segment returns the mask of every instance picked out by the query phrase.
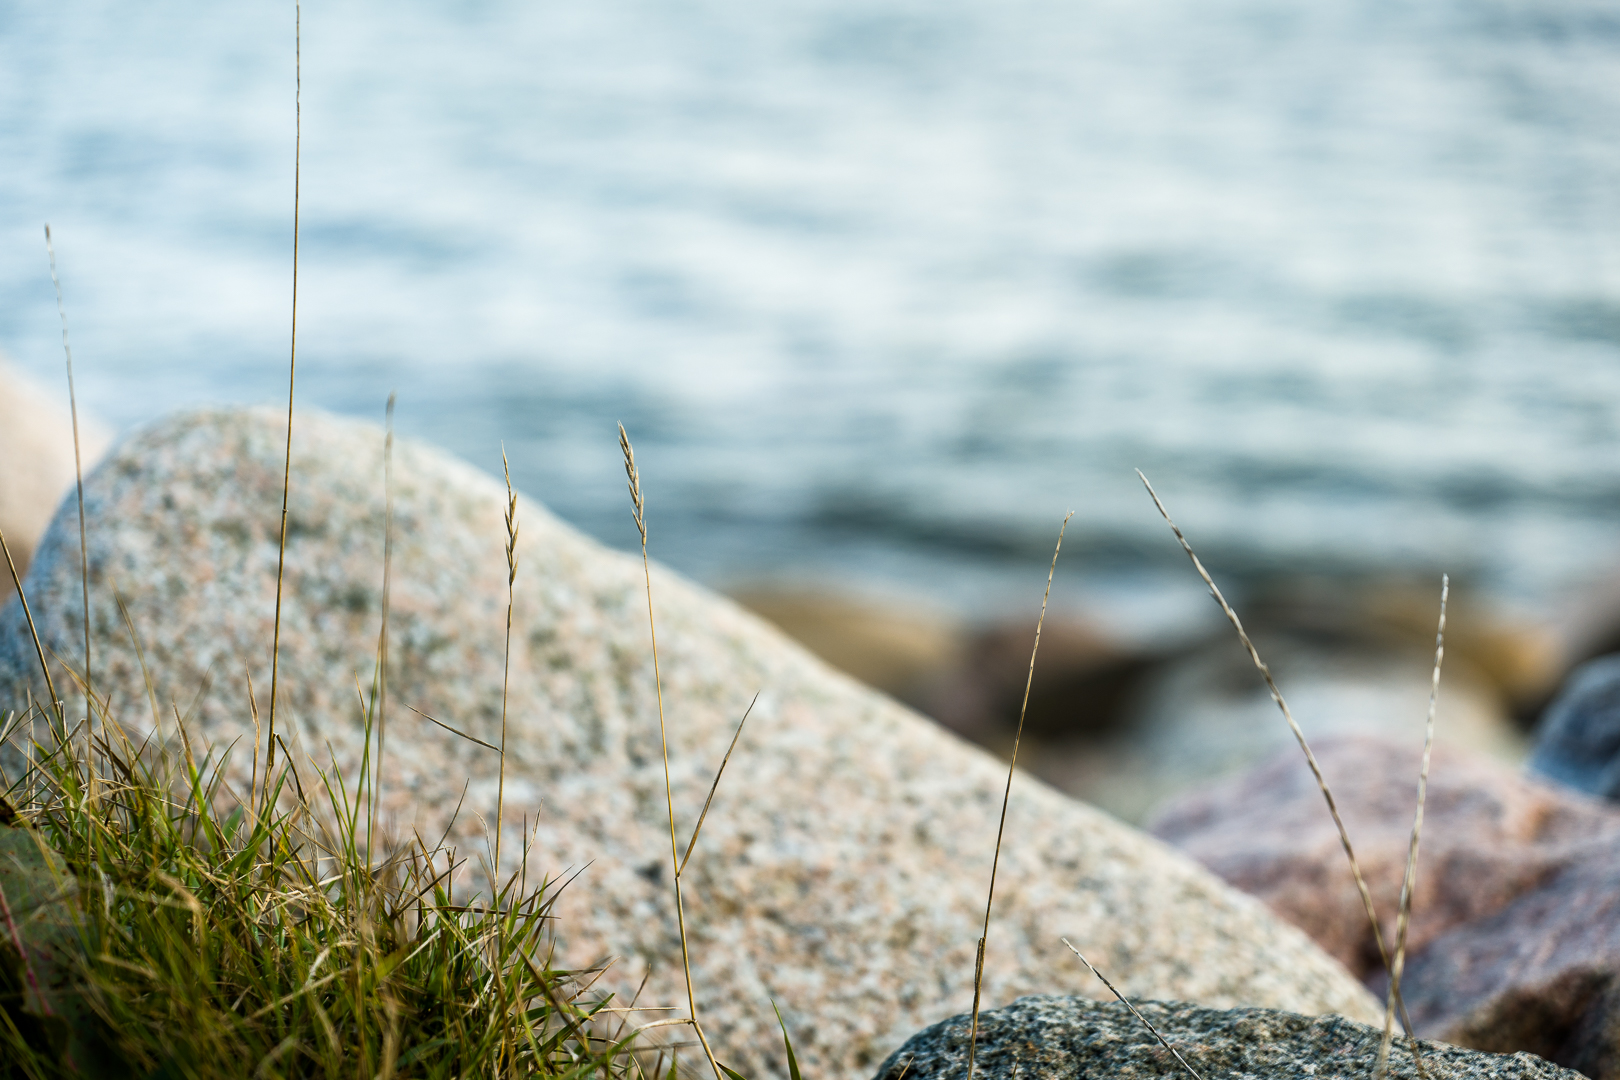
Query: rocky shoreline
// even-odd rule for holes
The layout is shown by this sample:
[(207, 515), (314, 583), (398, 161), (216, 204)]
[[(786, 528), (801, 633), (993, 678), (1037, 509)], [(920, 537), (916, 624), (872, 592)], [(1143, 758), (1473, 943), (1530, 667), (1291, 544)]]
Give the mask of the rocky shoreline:
[[(916, 1030), (967, 1009), (1005, 770), (997, 758), (821, 661), (754, 614), (655, 565), (652, 583), (678, 831), (688, 833), (739, 718), (759, 694), (684, 880), (698, 1006), (711, 1039), (750, 1078), (782, 1074), (773, 1001), (780, 1005), (804, 1067), (820, 1076), (867, 1077)], [(363, 741), (355, 691), (376, 673), (390, 498), (393, 526), (382, 813), (394, 836), (447, 833), (466, 855), (470, 883), (494, 823), (507, 589), (505, 492), (497, 480), (429, 446), (399, 442), (385, 492), (383, 432), (370, 425), (309, 412), (296, 417), (282, 633), (281, 737), (300, 763), (355, 768)], [(1189, 793), (1156, 820), (1156, 838), (1026, 775), (1015, 780), (983, 982), (990, 1006), (1035, 994), (1106, 995), (1058, 940), (1074, 939), (1129, 997), (1382, 1022), (1357, 913), (1344, 910), (1345, 869), (1323, 837), (1320, 795), (1297, 788), (1302, 765), (1285, 759), (1214, 793)], [(669, 871), (657, 708), (640, 561), (602, 548), (520, 495), (502, 871), (573, 880), (558, 901), (558, 961), (583, 967), (614, 957), (600, 987), (645, 1005), (678, 1005), (685, 997)], [(176, 719), (242, 783), (256, 742), (248, 680), (262, 710), (268, 685), (286, 413), (219, 408), (172, 416), (125, 439), (86, 478), (93, 686), (132, 730), (173, 741)], [(1620, 830), (1613, 805), (1522, 783), (1508, 767), (1439, 759), (1408, 991), (1420, 1032), (1494, 1050), (1533, 1050), (1600, 1078), (1620, 1076), (1620, 1012), (1610, 1007), (1620, 959), (1610, 882)], [(1372, 743), (1325, 752), (1364, 833), (1380, 906), (1393, 918), (1389, 878), (1404, 856), (1416, 762)], [(65, 503), (36, 550), (24, 586), (71, 712), (84, 651), (77, 513)], [(1064, 699), (1092, 708), (1134, 672), (1076, 631), (1056, 655), (1104, 657), (1049, 682), (1035, 738), (1061, 743)], [(0, 703), (46, 698), (33, 641), (15, 600), (0, 608)], [(1012, 627), (958, 666), (957, 684), (933, 683), (934, 702), (997, 701), (998, 660), (1022, 634)], [(1496, 665), (1497, 679), (1472, 677), (1500, 702), (1509, 664)], [(955, 726), (994, 746), (993, 727)], [(0, 753), (13, 772), (22, 731)]]

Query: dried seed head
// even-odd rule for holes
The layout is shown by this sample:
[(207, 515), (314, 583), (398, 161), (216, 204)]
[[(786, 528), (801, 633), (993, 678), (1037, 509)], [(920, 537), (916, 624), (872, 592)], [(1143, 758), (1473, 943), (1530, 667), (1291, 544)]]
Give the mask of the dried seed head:
[(634, 455), (633, 449), (624, 426), (621, 422), (618, 426), (620, 444), (624, 462), (633, 509), (633, 515), (643, 546), (647, 539), (644, 518), (644, 507)]
[(502, 443), (503, 470), (508, 496), (508, 502), (505, 514), (505, 521), (508, 540), (506, 547), (506, 554), (509, 571), (509, 586), (514, 583), (518, 562), (516, 549), (519, 527), (516, 515), (517, 499), (512, 483), (506, 452)]

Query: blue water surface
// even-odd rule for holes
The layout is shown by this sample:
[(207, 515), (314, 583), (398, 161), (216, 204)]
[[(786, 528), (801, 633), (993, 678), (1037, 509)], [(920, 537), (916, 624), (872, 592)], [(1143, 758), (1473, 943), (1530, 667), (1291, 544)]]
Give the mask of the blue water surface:
[[(1165, 583), (1203, 604), (1132, 470), (1147, 471), (1216, 570), (1239, 577), (1296, 572), (1454, 574), (1500, 597), (1541, 605), (1611, 563), (1620, 532), (1620, 8), (1591, 0), (1145, 0), (594, 0), (590, 2), (312, 0), (303, 7), (299, 392), (302, 403), (376, 418), (397, 389), (400, 427), (496, 469), (503, 439), (521, 489), (613, 545), (633, 544), (613, 423), (623, 420), (639, 445), (656, 555), (710, 582), (797, 576), (911, 589), (966, 609), (1037, 600), (1058, 520), (1074, 508), (1064, 571), (1080, 593), (1143, 599)], [(294, 5), (0, 1), (0, 348), (35, 375), (60, 380), (60, 338), (40, 224), (54, 225), (82, 393), (91, 408), (125, 428), (196, 401), (273, 401), (286, 392), (294, 189)]]

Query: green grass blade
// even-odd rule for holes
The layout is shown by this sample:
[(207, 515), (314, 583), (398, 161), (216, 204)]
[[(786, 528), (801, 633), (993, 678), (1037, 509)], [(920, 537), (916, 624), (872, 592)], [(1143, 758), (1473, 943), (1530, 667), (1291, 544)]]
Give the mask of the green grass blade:
[(789, 1067), (790, 1080), (802, 1080), (801, 1073), (791, 1041), (779, 1008), (773, 998), (772, 1005), (782, 1031), (784, 1041), (784, 1045)]

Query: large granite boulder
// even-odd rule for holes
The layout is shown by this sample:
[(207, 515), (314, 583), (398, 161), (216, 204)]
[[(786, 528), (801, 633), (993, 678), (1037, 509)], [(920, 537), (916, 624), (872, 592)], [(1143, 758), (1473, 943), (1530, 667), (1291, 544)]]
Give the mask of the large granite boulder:
[[(760, 695), (683, 879), (698, 1004), (712, 1041), (735, 1066), (758, 1078), (784, 1071), (770, 1000), (780, 1002), (806, 1067), (823, 1077), (864, 1076), (917, 1027), (967, 1007), (1005, 772), (991, 757), (831, 669), (740, 608), (655, 565), (653, 584), (679, 833), (688, 835), (737, 721), (756, 692)], [(670, 873), (662, 759), (640, 558), (606, 550), (523, 499), (512, 653), (505, 852), (515, 861), (527, 823), (530, 878), (581, 871), (557, 904), (560, 961), (579, 965), (619, 957), (599, 986), (631, 994), (651, 970), (640, 1004), (684, 1005)], [(152, 674), (159, 714), (178, 707), (195, 739), (233, 752), (232, 772), (245, 778), (253, 739), (246, 674), (266, 709), (286, 416), (273, 410), (219, 410), (172, 417), (126, 440), (87, 482), (95, 685), (132, 728), (154, 723), (138, 657), (114, 601), (124, 598)], [(1133, 995), (1376, 1018), (1368, 992), (1301, 933), (1159, 841), (1023, 778), (1014, 785), (984, 982), (991, 1005), (1034, 991), (1092, 989), (1058, 938), (1076, 940)], [(426, 721), (407, 705), (490, 743), (499, 739), (507, 576), (501, 483), (429, 447), (400, 442), (393, 465), (396, 524), (390, 627), (392, 654), (382, 803), (396, 833), (439, 834), (468, 787), (451, 839), (475, 856), (495, 818), (496, 760), (489, 750)], [(366, 424), (303, 414), (294, 435), (278, 723), (301, 754), (354, 768), (362, 741), (355, 682), (369, 683), (378, 639), (385, 507), (382, 432)], [(76, 524), (58, 517), (25, 584), (47, 646), (69, 664), (82, 652)], [(15, 601), (0, 613), (0, 702), (41, 691), (33, 648)], [(657, 461), (644, 461), (653, 551), (658, 543)]]
[[(1418, 1034), (1481, 1049), (1536, 1053), (1596, 1077), (1620, 1078), (1620, 812), (1608, 804), (1534, 781), (1487, 759), (1441, 748), (1434, 752), (1402, 992)], [(1244, 776), (1190, 794), (1167, 806), (1150, 827), (1234, 885), (1263, 899), (1381, 992), (1387, 987), (1372, 934), (1337, 838), (1310, 774), (1296, 758), (1282, 757)], [(1334, 791), (1391, 943), (1415, 804), (1417, 760), (1406, 748), (1373, 738), (1326, 740), (1314, 749)]]
[[(1372, 1080), (1383, 1030), (1339, 1017), (1309, 1017), (1268, 1009), (1215, 1010), (1177, 1002), (1141, 1002), (1136, 1008), (1204, 1080), (1261, 1077), (1271, 1080)], [(1006, 1007), (981, 1014), (974, 1073), (988, 1080), (1037, 1080), (1187, 1078), (1189, 1074), (1141, 1020), (1117, 1002), (1102, 1003), (1078, 997), (1029, 996)], [(1579, 1075), (1528, 1054), (1500, 1055), (1421, 1041), (1423, 1072), (1417, 1070), (1409, 1041), (1397, 1036), (1389, 1058), (1389, 1076), (1401, 1080), (1579, 1080)], [(880, 1067), (875, 1080), (963, 1080), (968, 1076), (969, 1016), (955, 1016), (914, 1035)]]

